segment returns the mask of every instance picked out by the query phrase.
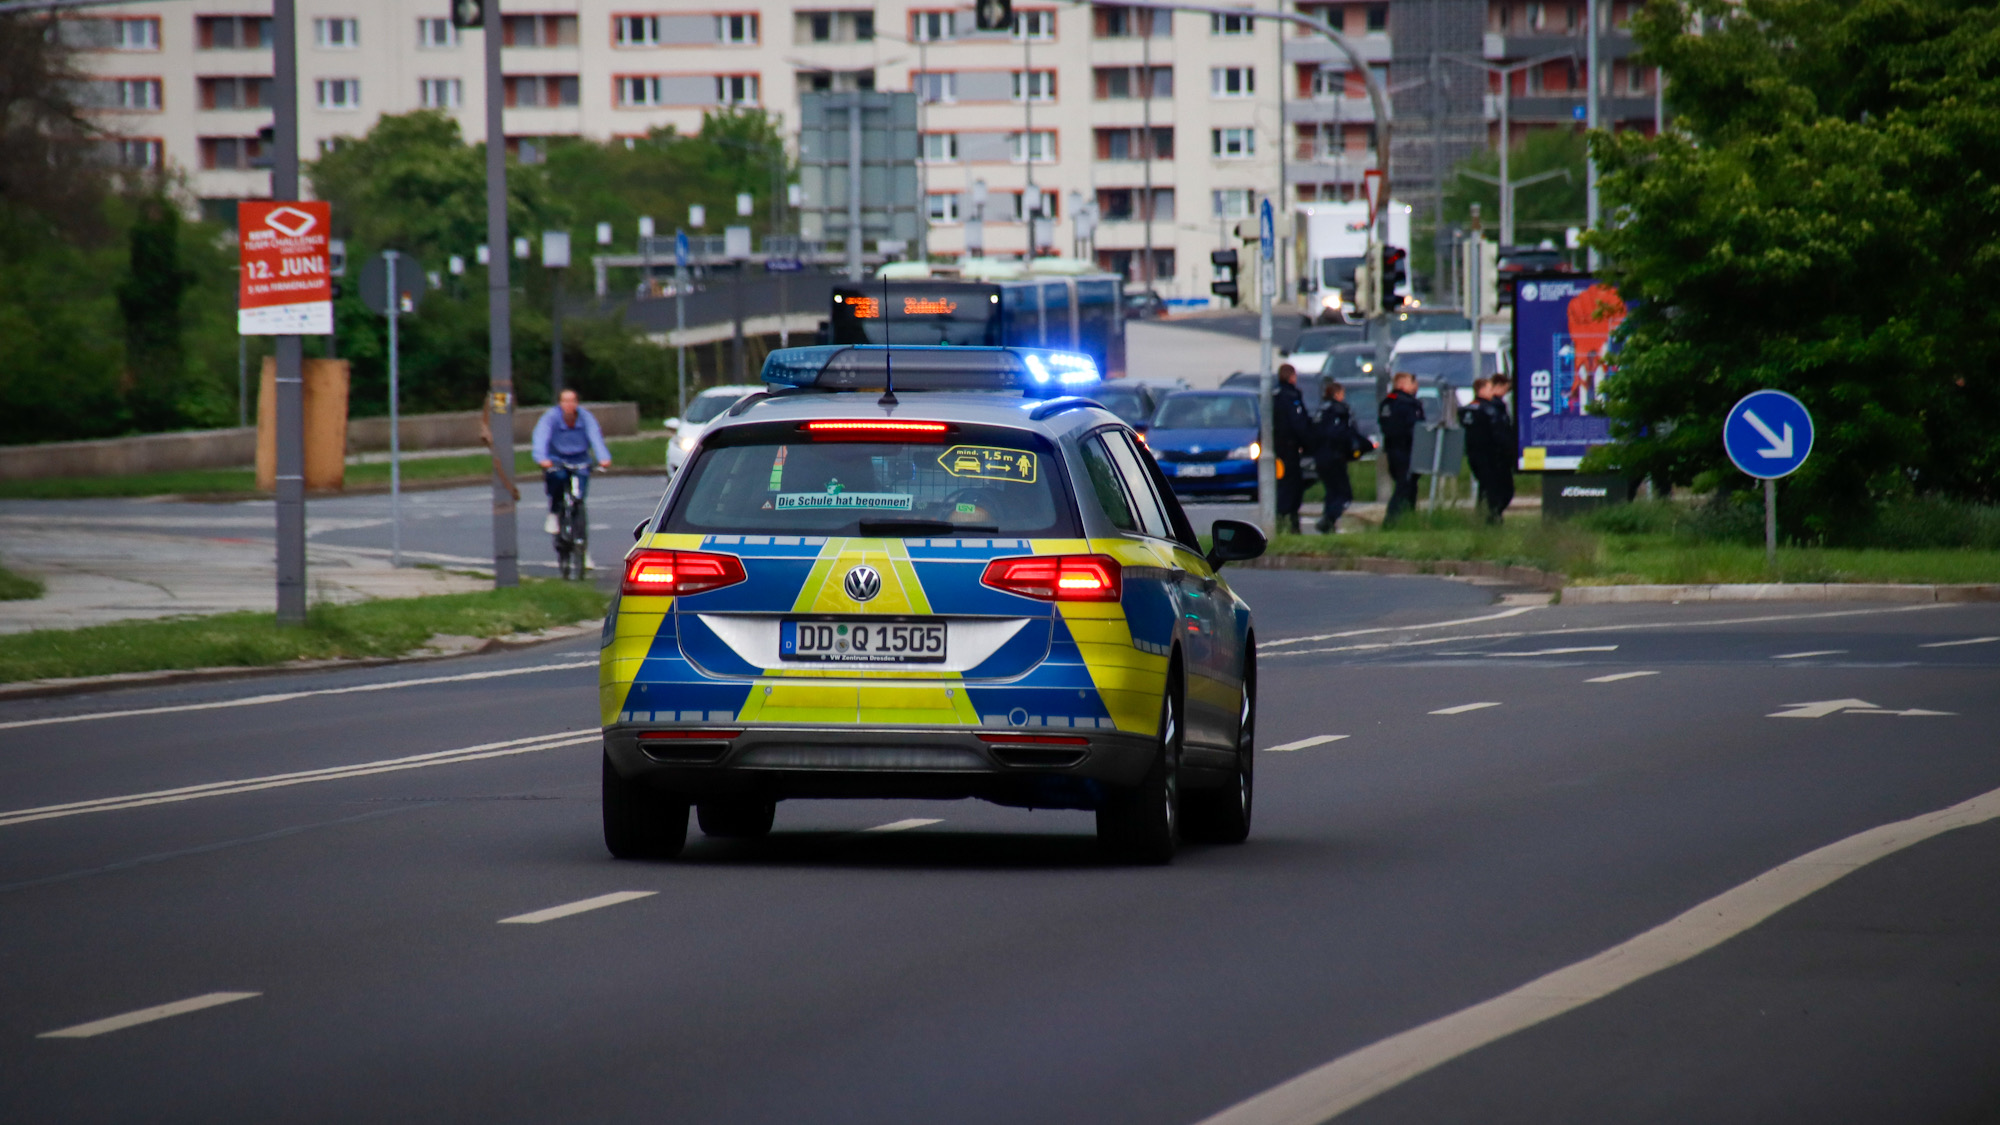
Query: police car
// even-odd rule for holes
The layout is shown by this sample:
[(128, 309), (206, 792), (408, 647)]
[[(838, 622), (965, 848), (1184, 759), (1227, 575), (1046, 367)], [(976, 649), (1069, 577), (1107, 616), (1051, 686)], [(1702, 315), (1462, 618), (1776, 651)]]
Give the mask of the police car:
[(1261, 555), (1265, 538), (1252, 524), (1216, 520), (1205, 552), (1157, 466), (1123, 421), (1084, 396), (1099, 378), (1087, 356), (1029, 348), (825, 346), (774, 351), (763, 369), (768, 390), (744, 398), (710, 424), (652, 516), (638, 527), (602, 637), (603, 821), (608, 850), (622, 858), (671, 858), (683, 849), (691, 806), (707, 835), (751, 838), (770, 832), (777, 802), (790, 798), (980, 798), (1012, 807), (1095, 809), (1100, 842), (1130, 862), (1167, 863), (1181, 838), (1239, 843), (1250, 831), (1255, 690), (1254, 633), (1249, 608), (1217, 573), (1223, 563)]

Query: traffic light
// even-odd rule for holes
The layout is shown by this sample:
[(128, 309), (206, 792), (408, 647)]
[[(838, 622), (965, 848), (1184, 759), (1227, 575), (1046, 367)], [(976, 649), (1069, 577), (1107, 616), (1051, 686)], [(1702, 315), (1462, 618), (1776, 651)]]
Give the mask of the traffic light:
[(976, 30), (984, 32), (1009, 32), (1013, 30), (1014, 18), (1011, 0), (977, 0), (974, 11)]
[(464, 30), (484, 27), (485, 0), (451, 0), (451, 18), (454, 28)]
[(1397, 290), (1407, 282), (1407, 251), (1403, 248), (1390, 246), (1385, 248), (1381, 260), (1379, 308), (1385, 312), (1400, 307), (1402, 300)]
[(1210, 259), (1216, 275), (1210, 286), (1212, 295), (1228, 298), (1233, 306), (1238, 304), (1240, 291), (1237, 280), (1239, 264), (1238, 252), (1232, 248), (1211, 252)]

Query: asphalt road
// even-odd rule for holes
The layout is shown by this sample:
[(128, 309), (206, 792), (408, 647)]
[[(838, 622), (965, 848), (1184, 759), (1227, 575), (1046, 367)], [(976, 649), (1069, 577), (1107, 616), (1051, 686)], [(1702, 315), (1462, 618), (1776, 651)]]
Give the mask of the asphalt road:
[[(1336, 1059), (1578, 964), (1806, 852), (2000, 788), (2000, 606), (1719, 605), (1563, 607), (1499, 604), (1492, 589), (1433, 579), (1244, 570), (1234, 580), (1258, 610), (1263, 641), (1256, 828), (1245, 846), (1187, 848), (1172, 867), (1136, 870), (1102, 862), (1086, 814), (923, 802), (787, 802), (767, 842), (693, 841), (674, 864), (612, 862), (599, 841), (592, 643), (412, 665), (0, 705), (0, 1117), (36, 1121), (1198, 1122)], [(2000, 821), (1919, 841), (1628, 987), (1433, 1063), (1350, 1111), (1341, 1121), (1986, 1121), (2000, 1113)], [(125, 1027), (114, 1017), (198, 997), (208, 1006)], [(621, 892), (639, 895), (539, 921), (502, 921)]]

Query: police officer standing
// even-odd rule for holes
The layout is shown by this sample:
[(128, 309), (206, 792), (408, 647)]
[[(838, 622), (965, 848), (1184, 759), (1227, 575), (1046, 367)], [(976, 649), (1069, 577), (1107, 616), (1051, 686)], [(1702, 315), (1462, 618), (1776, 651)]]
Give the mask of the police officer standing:
[(1322, 407), (1315, 421), (1316, 441), (1314, 448), (1315, 466), (1325, 492), (1323, 512), (1315, 527), (1322, 534), (1333, 532), (1338, 520), (1353, 500), (1352, 484), (1346, 467), (1364, 453), (1373, 450), (1375, 445), (1355, 429), (1351, 409), (1345, 402), (1345, 387), (1335, 379), (1327, 378), (1322, 383)]
[(1514, 496), (1514, 472), (1518, 457), (1518, 437), (1514, 419), (1508, 407), (1507, 394), (1511, 387), (1511, 377), (1501, 373), (1491, 377), (1488, 395), (1482, 406), (1485, 414), (1489, 447), (1486, 478), (1480, 483), (1491, 522), (1499, 522)]
[(1306, 487), (1301, 461), (1304, 454), (1315, 443), (1313, 421), (1297, 385), (1297, 373), (1294, 366), (1288, 363), (1281, 366), (1278, 373), (1280, 381), (1275, 393), (1273, 428), (1277, 469), (1276, 511), (1280, 530), (1288, 529), (1295, 534), (1301, 532), (1299, 512)]
[(1493, 453), (1492, 418), (1487, 408), (1490, 395), (1490, 379), (1481, 375), (1473, 381), (1473, 401), (1460, 411), (1459, 418), (1465, 435), (1464, 454), (1467, 465), (1478, 486), (1481, 501), (1486, 502), (1491, 493), (1490, 468)]
[(1416, 394), (1417, 382), (1414, 374), (1406, 371), (1394, 373), (1392, 392), (1383, 399), (1378, 409), (1378, 419), (1390, 476), (1395, 486), (1385, 517), (1385, 524), (1415, 508), (1418, 493), (1416, 476), (1411, 470), (1414, 436), (1417, 427), (1426, 421), (1425, 409)]

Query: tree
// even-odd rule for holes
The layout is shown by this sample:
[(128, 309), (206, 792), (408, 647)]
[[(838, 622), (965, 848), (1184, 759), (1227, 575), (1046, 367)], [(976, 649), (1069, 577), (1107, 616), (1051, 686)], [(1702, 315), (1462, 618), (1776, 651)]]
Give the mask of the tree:
[(1618, 377), (1605, 391), (1618, 443), (1596, 460), (1671, 483), (1730, 490), (1750, 484), (1725, 461), (1719, 431), (1729, 406), (1750, 390), (1770, 386), (1795, 393), (1814, 414), (1819, 437), (1806, 467), (1785, 482), (1788, 532), (1833, 542), (1864, 537), (1884, 501), (1916, 494), (1985, 502), (2000, 499), (2000, 317), (1992, 298), (2000, 279), (2000, 32), (2000, 8), (1944, 0), (1654, 0), (1635, 20), (1642, 59), (1668, 71), (1677, 128), (1654, 140), (1630, 133), (1593, 139), (1612, 224), (1593, 238), (1612, 263), (1608, 272), (1630, 304)]
[[(1559, 246), (1566, 228), (1583, 226), (1587, 212), (1585, 171), (1588, 142), (1584, 135), (1570, 128), (1534, 129), (1519, 135), (1509, 161), (1508, 177), (1515, 181), (1547, 172), (1569, 172), (1567, 180), (1560, 175), (1515, 190), (1515, 222), (1517, 242), (1529, 245), (1552, 237)], [(1500, 216), (1498, 186), (1468, 175), (1456, 174), (1445, 185), (1444, 209), (1447, 222), (1464, 228), (1469, 224), (1471, 204), (1478, 203), (1488, 237), (1498, 238)], [(1481, 152), (1460, 163), (1459, 172), (1471, 171), (1497, 180), (1500, 166), (1496, 152)]]
[(185, 376), (187, 358), (183, 344), (182, 305), (192, 277), (180, 260), (181, 216), (173, 202), (160, 193), (138, 201), (138, 217), (130, 228), (129, 275), (116, 287), (117, 300), (124, 328), (128, 397), (133, 421), (143, 430), (170, 429), (182, 420), (176, 397)]

